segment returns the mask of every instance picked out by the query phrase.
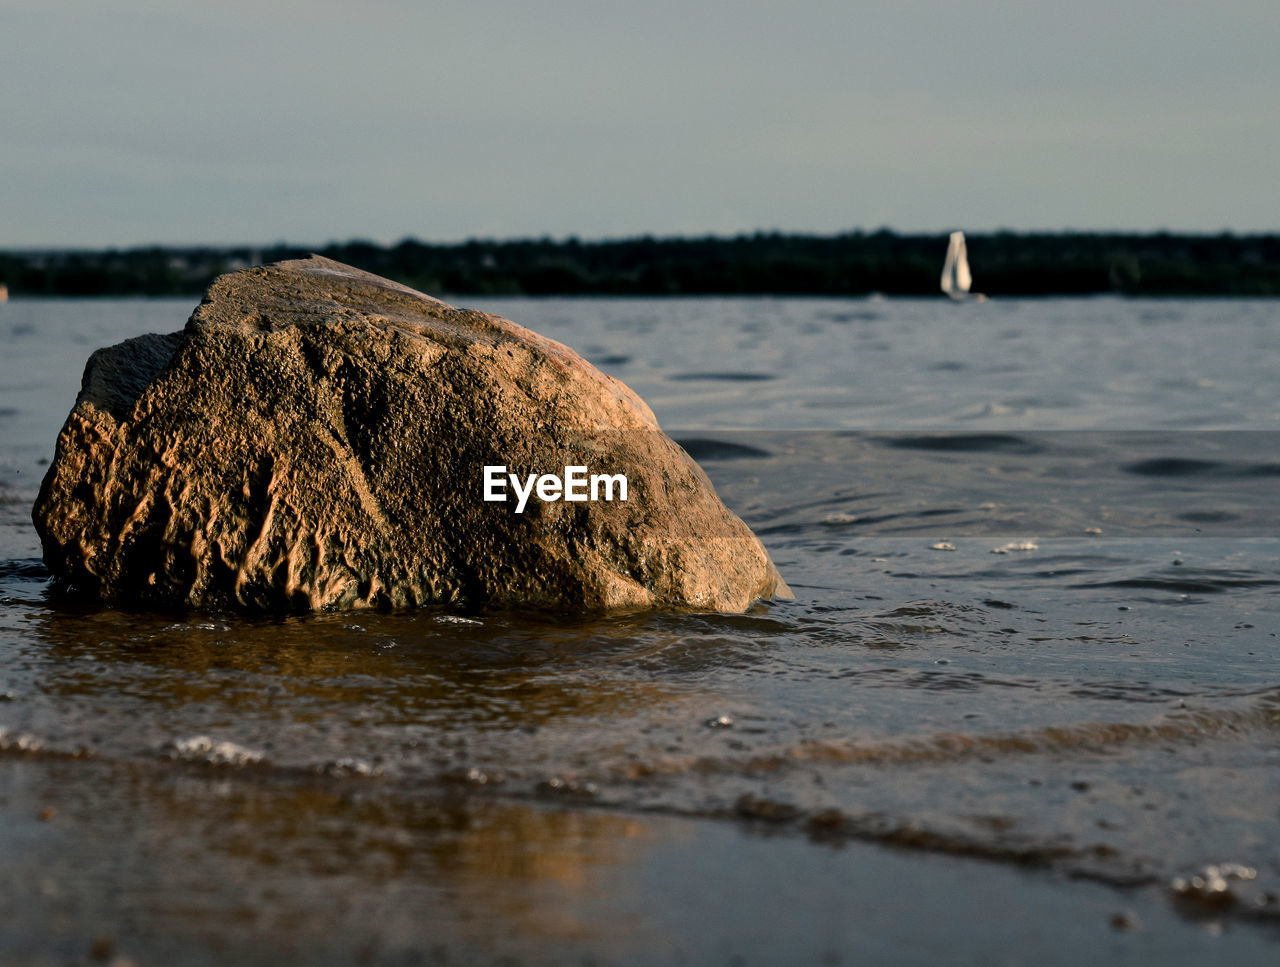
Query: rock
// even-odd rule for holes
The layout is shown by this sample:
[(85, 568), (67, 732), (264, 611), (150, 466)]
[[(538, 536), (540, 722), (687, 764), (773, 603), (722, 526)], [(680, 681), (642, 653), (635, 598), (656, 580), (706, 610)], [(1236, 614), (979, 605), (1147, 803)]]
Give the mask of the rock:
[[(459, 309), (396, 283), (316, 256), (217, 278), (181, 333), (142, 336), (92, 354), (32, 514), (53, 574), (110, 602), (182, 607), (308, 610), (441, 604), (593, 610), (667, 608), (742, 611), (759, 598), (791, 595), (757, 538), (721, 504), (703, 471), (660, 430), (650, 409), (622, 383), (601, 373), (571, 350), (498, 316)], [(484, 467), (501, 465), (518, 475), (555, 473), (571, 465), (627, 478), (628, 498), (545, 502), (534, 493), (524, 507), (482, 499)]]

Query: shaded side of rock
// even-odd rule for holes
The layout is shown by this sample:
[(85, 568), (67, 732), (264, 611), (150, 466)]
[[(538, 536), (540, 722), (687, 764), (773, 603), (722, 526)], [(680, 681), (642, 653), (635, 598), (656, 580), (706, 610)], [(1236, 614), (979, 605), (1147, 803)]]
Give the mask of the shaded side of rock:
[[(51, 571), (108, 601), (164, 605), (296, 610), (409, 606), (432, 603), (589, 609), (677, 607), (740, 612), (756, 599), (788, 593), (759, 540), (722, 505), (701, 469), (659, 429), (650, 409), (622, 383), (599, 372), (570, 349), (496, 316), (455, 308), (403, 286), (315, 256), (232, 274), (217, 279), (181, 333), (133, 339), (92, 355), (33, 513)], [(568, 465), (628, 477), (627, 502), (529, 502), (525, 508), (482, 500), (483, 467), (503, 464), (514, 474), (559, 473)]]

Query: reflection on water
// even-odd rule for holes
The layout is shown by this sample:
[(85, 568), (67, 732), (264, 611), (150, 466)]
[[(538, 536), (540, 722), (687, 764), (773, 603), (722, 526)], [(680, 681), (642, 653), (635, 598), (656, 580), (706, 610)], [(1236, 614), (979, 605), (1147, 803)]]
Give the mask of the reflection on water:
[[(431, 946), (421, 938), (436, 930), (450, 951), (515, 949), (536, 962), (537, 942), (628, 955), (664, 949), (662, 928), (626, 919), (636, 904), (679, 920), (682, 901), (661, 898), (645, 872), (703, 861), (730, 880), (737, 861), (768, 881), (772, 854), (720, 837), (724, 830), (783, 833), (808, 876), (864, 840), (1131, 886), (1157, 907), (1207, 865), (1236, 863), (1256, 872), (1210, 913), (1240, 923), (1280, 917), (1275, 803), (1280, 800), (1280, 507), (1274, 487), (1280, 444), (1274, 382), (1280, 339), (1270, 303), (1175, 303), (1148, 319), (1140, 302), (993, 302), (961, 317), (932, 302), (877, 303), (874, 312), (831, 300), (586, 300), (489, 306), (583, 348), (646, 396), (736, 509), (761, 536), (798, 597), (741, 615), (639, 614), (610, 617), (416, 612), (253, 618), (232, 614), (147, 614), (102, 608), (51, 589), (27, 515), (45, 457), (74, 392), (90, 331), (94, 345), (178, 324), (187, 311), (162, 303), (10, 303), (39, 324), (8, 330), (0, 472), (0, 770), (9, 846), (27, 856), (21, 875), (53, 883), (49, 895), (17, 891), (15, 914), (110, 926), (153, 915), (241, 951), (247, 937), (306, 952), (332, 913), (351, 936), (330, 950), (331, 963)], [(756, 924), (714, 904), (713, 921), (748, 936)], [(1204, 913), (1189, 887), (1167, 911)]]
[[(1124, 542), (1125, 553), (1037, 553), (1007, 563), (981, 546), (942, 556), (903, 538), (883, 538), (877, 588), (913, 588), (920, 596), (897, 605), (878, 593), (839, 591), (831, 563), (848, 559), (818, 548), (793, 566), (799, 600), (739, 616), (649, 614), (579, 620), (494, 614), (463, 619), (431, 612), (248, 619), (238, 615), (138, 615), (47, 597), (24, 607), (7, 634), (1, 753), (157, 765), (167, 762), (237, 768), (287, 784), (346, 779), (403, 795), (498, 797), (761, 821), (832, 841), (854, 839), (1040, 865), (1107, 882), (1160, 886), (1197, 864), (1227, 857), (1262, 870), (1248, 892), (1251, 912), (1280, 911), (1266, 896), (1277, 884), (1269, 857), (1280, 730), (1272, 625), (1246, 620), (1249, 595), (1272, 595), (1276, 581), (1205, 559), (1176, 586), (1140, 579), (1086, 580), (1167, 555), (1163, 542)], [(497, 859), (510, 851), (498, 833), (485, 832)], [(1080, 612), (1081, 594), (1114, 603)], [(1220, 582), (1222, 587), (1185, 591), (1195, 580)], [(537, 863), (560, 863), (539, 844)]]
[[(89, 762), (81, 763), (19, 762), (0, 774), (0, 794), (20, 801), (23, 820), (0, 833), (6, 856), (21, 858), (0, 876), (11, 924), (28, 923), (37, 930), (84, 929), (76, 911), (85, 905), (101, 910), (102, 920), (75, 951), (82, 956), (94, 936), (107, 936), (124, 949), (144, 947), (163, 964), (188, 959), (191, 952), (164, 947), (187, 937), (259, 963), (284, 953), (307, 952), (306, 962), (351, 963), (377, 952), (430, 948), (435, 943), (454, 950), (484, 951), (516, 936), (528, 946), (608, 942), (615, 951), (656, 942), (623, 920), (602, 918), (593, 898), (600, 894), (620, 895), (628, 889), (622, 872), (648, 848), (654, 833), (644, 820), (602, 812), (540, 809), (528, 805), (417, 797), (390, 798), (342, 784), (286, 783)], [(93, 797), (67, 797), (64, 789), (92, 780)]]

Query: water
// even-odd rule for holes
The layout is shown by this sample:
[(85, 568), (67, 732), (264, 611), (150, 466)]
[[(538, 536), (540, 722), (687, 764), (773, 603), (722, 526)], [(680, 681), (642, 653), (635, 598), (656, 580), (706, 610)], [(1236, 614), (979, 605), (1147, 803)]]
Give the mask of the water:
[[(8, 923), (0, 954), (55, 964), (98, 943), (161, 963), (231, 952), (242, 962), (386, 960), (716, 962), (920, 961), (959, 951), (981, 962), (1011, 950), (1044, 963), (1141, 959), (1274, 961), (1280, 932), (1280, 392), (1280, 304), (1271, 301), (995, 300), (985, 304), (795, 299), (487, 300), (476, 304), (568, 343), (641, 394), (765, 543), (798, 597), (735, 616), (650, 614), (613, 617), (351, 613), (279, 618), (110, 611), (51, 592), (28, 511), (90, 350), (142, 332), (178, 329), (191, 300), (17, 301), (0, 310), (0, 777), (0, 850), (19, 858), (0, 879)], [(1204, 874), (1211, 864), (1238, 864), (1225, 879)]]

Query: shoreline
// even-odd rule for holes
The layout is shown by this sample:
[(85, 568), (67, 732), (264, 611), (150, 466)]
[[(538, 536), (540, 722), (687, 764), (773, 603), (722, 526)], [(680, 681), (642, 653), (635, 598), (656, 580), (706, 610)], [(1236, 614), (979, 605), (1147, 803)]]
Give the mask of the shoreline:
[(363, 778), (286, 781), (248, 769), (5, 756), (0, 757), (0, 844), (13, 860), (4, 876), (0, 949), (7, 964), (40, 965), (118, 956), (136, 963), (372, 963), (846, 963), (1001, 962), (1011, 954), (1043, 964), (1158, 962), (1187, 965), (1205, 962), (1262, 963), (1274, 952), (1275, 924), (1257, 926), (1207, 910), (1182, 916), (1160, 888), (1121, 888), (1077, 881), (1051, 871), (857, 842), (824, 844), (758, 824), (477, 795), (399, 795)]
[[(0, 250), (0, 278), (14, 295), (199, 295), (216, 276), (225, 272), (317, 254), (395, 280), (427, 293), (465, 296), (542, 295), (646, 296), (707, 295), (938, 296), (939, 276), (947, 246), (947, 234), (902, 234), (883, 230), (822, 235), (770, 232), (724, 236), (600, 239), (474, 239), (457, 243), (429, 243), (410, 237), (392, 245), (355, 240), (312, 246), (281, 242), (273, 245), (154, 245), (123, 248)], [(1151, 232), (995, 232), (967, 234), (975, 282), (992, 297), (1119, 294), (1135, 296), (1218, 296), (1263, 297), (1280, 295), (1280, 236)]]

